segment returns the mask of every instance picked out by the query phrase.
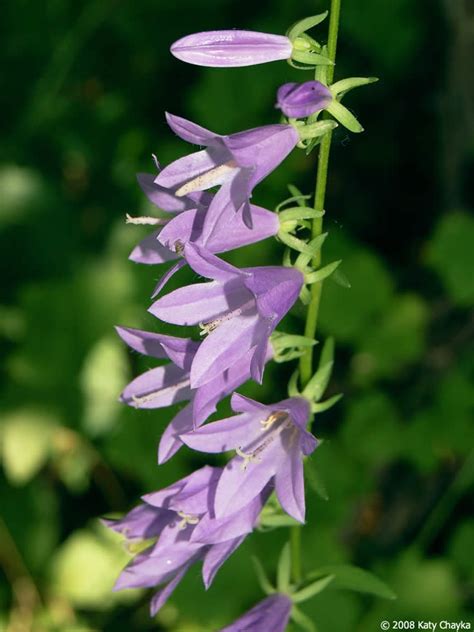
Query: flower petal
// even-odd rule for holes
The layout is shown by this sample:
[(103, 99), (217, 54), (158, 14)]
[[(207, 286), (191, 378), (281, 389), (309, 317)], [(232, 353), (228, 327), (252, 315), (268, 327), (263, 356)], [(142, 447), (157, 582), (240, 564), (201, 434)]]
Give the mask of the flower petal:
[(160, 231), (155, 231), (140, 241), (130, 254), (129, 259), (134, 262), (149, 265), (160, 264), (177, 258), (178, 255), (158, 241), (158, 236), (160, 235)]
[(156, 593), (152, 598), (150, 604), (150, 614), (153, 618), (166, 602), (182, 579), (191, 565), (192, 564), (187, 564), (177, 573), (173, 579), (169, 581), (167, 585)]
[(198, 430), (186, 432), (180, 436), (182, 442), (192, 449), (208, 453), (217, 453), (229, 451), (245, 444), (249, 442), (253, 436), (252, 429), (259, 430), (258, 424), (254, 424), (254, 416), (249, 413), (245, 413), (214, 422), (209, 423), (205, 425)]
[(183, 372), (180, 368), (172, 364), (155, 368), (148, 371), (139, 376), (126, 386), (120, 397), (121, 401), (131, 406), (143, 409), (151, 409), (163, 407), (189, 399), (191, 395), (187, 374)]
[(209, 588), (218, 570), (223, 564), (241, 544), (244, 540), (245, 536), (217, 544), (211, 545), (204, 558), (202, 573), (204, 583), (206, 590)]
[(221, 629), (219, 632), (243, 632), (252, 631), (285, 632), (290, 616), (292, 605), (291, 599), (287, 595), (281, 594), (273, 594), (268, 597), (259, 603), (232, 624)]
[(205, 146), (220, 136), (184, 118), (166, 112), (165, 114), (168, 125), (179, 137), (186, 141), (198, 145)]
[(150, 202), (159, 208), (169, 212), (179, 212), (196, 207), (195, 203), (188, 197), (178, 197), (169, 189), (155, 183), (156, 175), (145, 173), (139, 173), (136, 177), (140, 187), (147, 197)]
[(300, 452), (298, 443), (295, 440), (288, 449), (286, 456), (281, 462), (275, 474), (275, 486), (277, 497), (283, 509), (297, 521), (304, 523), (305, 517), (305, 505), (304, 478), (302, 456)]
[(207, 249), (194, 244), (188, 243), (185, 247), (184, 252), (186, 260), (192, 269), (197, 273), (202, 276), (224, 283), (231, 280), (240, 278), (242, 274), (241, 270), (210, 253)]
[(227, 154), (223, 152), (222, 156), (216, 156), (205, 150), (194, 152), (174, 161), (159, 173), (154, 182), (162, 187), (171, 188), (177, 188), (189, 181), (205, 173), (226, 161)]
[(153, 299), (158, 295), (175, 273), (185, 266), (185, 260), (180, 260), (174, 265), (170, 268), (167, 271), (160, 279), (158, 283), (155, 287), (152, 296)]
[(196, 33), (184, 37), (175, 42), (171, 47), (172, 54), (179, 59), (188, 63), (202, 66), (229, 67), (237, 67), (253, 65), (278, 60), (290, 59), (292, 52), (292, 44), (288, 37), (265, 33), (240, 30), (221, 30)]
[(164, 431), (160, 440), (158, 450), (158, 464), (163, 464), (176, 454), (183, 444), (180, 437), (183, 433), (192, 431), (193, 427), (193, 412), (192, 405), (188, 404), (173, 418)]

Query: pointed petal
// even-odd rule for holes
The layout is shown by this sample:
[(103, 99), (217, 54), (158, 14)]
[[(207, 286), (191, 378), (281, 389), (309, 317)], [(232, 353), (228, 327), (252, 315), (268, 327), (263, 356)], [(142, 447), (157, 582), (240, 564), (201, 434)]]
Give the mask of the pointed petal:
[(249, 268), (245, 271), (250, 272), (250, 276), (245, 277), (244, 282), (247, 288), (253, 293), (257, 300), (259, 313), (266, 318), (272, 320), (272, 326), (275, 327), (278, 323), (294, 304), (299, 296), (304, 280), (302, 273), (297, 268), (289, 268), (281, 266), (268, 266), (257, 268)]
[(150, 604), (150, 614), (153, 618), (155, 616), (171, 595), (186, 573), (191, 564), (188, 564), (183, 567), (167, 585), (156, 593), (152, 598)]
[(214, 453), (225, 452), (246, 444), (250, 441), (259, 429), (258, 424), (255, 423), (253, 414), (246, 413), (209, 423), (197, 430), (188, 432), (180, 436), (182, 442), (192, 449), (208, 453)]
[(217, 572), (222, 565), (239, 546), (244, 541), (245, 536), (219, 544), (211, 545), (204, 559), (202, 574), (205, 587), (207, 589), (209, 588)]
[(243, 413), (250, 413), (255, 414), (259, 416), (262, 414), (266, 415), (271, 411), (271, 407), (265, 405), (255, 400), (249, 398), (238, 393), (234, 393), (232, 396), (231, 401), (232, 410), (236, 412)]
[(202, 151), (194, 152), (174, 161), (164, 169), (160, 173), (155, 179), (155, 183), (166, 188), (177, 188), (189, 181), (209, 171), (225, 161), (228, 155), (223, 156), (221, 161), (216, 161), (216, 157), (206, 150), (200, 150)]
[(125, 343), (131, 348), (143, 354), (161, 359), (168, 357), (172, 362), (185, 371), (189, 371), (194, 356), (200, 344), (188, 338), (182, 338), (161, 334), (154, 333), (127, 327), (116, 327), (116, 331)]
[[(201, 322), (211, 321), (229, 310), (228, 300), (222, 284), (215, 282), (208, 282), (182, 287), (157, 300), (149, 309), (152, 314), (166, 322), (182, 325), (195, 325)], [(239, 287), (235, 293), (239, 299), (244, 293), (244, 301), (247, 295)]]
[(225, 518), (217, 519), (210, 514), (204, 515), (192, 533), (191, 540), (205, 544), (212, 544), (222, 542), (251, 533), (257, 523), (260, 513), (272, 490), (268, 485), (252, 502), (241, 510)]
[(158, 283), (155, 287), (152, 296), (153, 299), (158, 295), (175, 273), (185, 266), (185, 260), (180, 260), (167, 271), (160, 279)]
[(235, 267), (212, 254), (206, 249), (195, 244), (187, 243), (184, 250), (185, 257), (188, 263), (193, 270), (200, 275), (222, 283), (239, 278), (242, 274), (241, 270)]
[(192, 405), (188, 404), (173, 418), (164, 431), (159, 444), (158, 451), (158, 464), (163, 464), (176, 454), (183, 444), (180, 435), (186, 432), (192, 431), (193, 427), (193, 416)]
[(171, 364), (155, 368), (148, 371), (139, 376), (126, 387), (120, 397), (121, 401), (133, 407), (150, 409), (163, 407), (189, 399), (191, 395), (188, 376), (178, 367)]
[[(218, 482), (215, 501), (215, 512), (216, 518), (222, 518), (240, 510), (257, 497), (276, 472), (284, 455), (280, 441), (274, 440), (265, 450), (259, 461), (252, 461), (243, 469), (243, 459), (239, 456), (234, 457), (226, 466)], [(248, 441), (243, 444), (244, 448)]]
[(169, 486), (156, 492), (151, 493), (142, 497), (142, 500), (154, 507), (173, 509), (179, 512), (183, 498), (187, 499), (191, 496), (195, 497), (200, 496), (204, 498), (201, 509), (193, 513), (204, 513), (207, 509), (207, 502), (203, 493), (216, 485), (219, 477), (222, 472), (222, 468), (217, 468), (209, 466), (204, 466)]
[(251, 362), (251, 376), (254, 381), (261, 384), (263, 380), (263, 376), (266, 360), (268, 341), (272, 331), (271, 327), (263, 322), (263, 326), (258, 328), (261, 333), (261, 339), (255, 348), (254, 351)]
[(130, 254), (129, 259), (134, 262), (149, 265), (159, 264), (176, 259), (178, 255), (173, 251), (158, 241), (158, 236), (160, 235), (160, 231), (155, 231), (140, 241)]
[(207, 145), (217, 138), (220, 136), (184, 118), (168, 113), (165, 113), (167, 124), (179, 137), (188, 142), (198, 145)]
[(194, 242), (200, 238), (205, 212), (192, 209), (179, 214), (165, 225), (158, 235), (158, 240), (163, 247), (175, 254), (177, 246), (182, 248), (189, 240)]
[(174, 513), (164, 509), (152, 507), (146, 504), (140, 504), (120, 519), (116, 520), (105, 519), (101, 521), (109, 528), (124, 535), (129, 539), (144, 539), (156, 537), (160, 534), (162, 530), (174, 517)]
[(222, 185), (212, 201), (207, 211), (203, 228), (203, 241), (206, 243), (214, 238), (215, 232), (217, 228), (221, 224), (230, 213), (237, 213), (244, 203), (247, 201), (251, 194), (250, 184), (251, 172), (247, 170), (242, 170), (236, 172), (233, 178)]
[(286, 458), (282, 460), (276, 472), (275, 479), (275, 488), (278, 499), (283, 509), (297, 521), (304, 523), (305, 517), (305, 505), (304, 482), (303, 466), (301, 454), (299, 450), (299, 447), (295, 441), (287, 452)]
[(190, 373), (192, 388), (197, 388), (215, 378), (224, 371), (240, 360), (255, 343), (255, 333), (259, 315), (250, 310), (243, 315), (232, 318), (222, 323), (205, 338), (198, 350), (193, 361)]
[(169, 212), (180, 212), (191, 208), (195, 205), (191, 199), (187, 197), (177, 197), (173, 191), (155, 183), (156, 176), (148, 173), (139, 173), (136, 177), (141, 188), (150, 202), (159, 208)]

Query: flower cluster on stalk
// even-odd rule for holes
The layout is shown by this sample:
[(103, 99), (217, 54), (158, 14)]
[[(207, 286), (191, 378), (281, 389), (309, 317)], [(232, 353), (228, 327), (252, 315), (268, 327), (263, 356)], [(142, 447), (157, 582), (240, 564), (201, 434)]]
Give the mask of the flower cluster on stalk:
[[(199, 33), (184, 37), (170, 47), (174, 56), (191, 64), (224, 67), (244, 66), (285, 59), (295, 67), (318, 68), (319, 80), (284, 84), (278, 89), (276, 107), (283, 117), (280, 122), (222, 136), (176, 115), (166, 114), (167, 124), (178, 137), (200, 148), (161, 168), (155, 157), (155, 174), (138, 174), (138, 183), (150, 202), (165, 213), (144, 217), (127, 217), (127, 223), (152, 226), (152, 232), (135, 246), (129, 259), (147, 265), (171, 264), (154, 289), (150, 313), (162, 322), (196, 328), (193, 338), (173, 336), (126, 327), (117, 327), (118, 334), (131, 349), (162, 362), (134, 379), (122, 392), (121, 401), (138, 409), (155, 409), (186, 402), (162, 433), (158, 449), (158, 463), (168, 461), (183, 445), (206, 453), (233, 452), (225, 468), (205, 467), (166, 488), (143, 496), (141, 504), (119, 520), (105, 520), (105, 524), (132, 542), (140, 541), (140, 550), (119, 577), (115, 588), (160, 587), (151, 601), (152, 615), (160, 609), (192, 564), (202, 561), (204, 586), (208, 589), (218, 569), (262, 520), (262, 510), (271, 497), (294, 521), (305, 522), (305, 502), (303, 460), (315, 450), (318, 442), (308, 429), (313, 413), (325, 408), (319, 403), (327, 376), (318, 372), (301, 393), (294, 379), (285, 400), (262, 404), (234, 392), (249, 379), (262, 383), (266, 363), (297, 358), (316, 342), (275, 330), (299, 298), (305, 299), (308, 285), (329, 276), (338, 264), (314, 271), (309, 264), (325, 238), (302, 240), (299, 235), (319, 213), (304, 205), (305, 196), (295, 195), (274, 212), (251, 203), (253, 189), (298, 146), (310, 150), (339, 123), (356, 132), (362, 129), (355, 117), (341, 103), (341, 97), (351, 89), (372, 79), (352, 78), (327, 86), (324, 69), (332, 64), (325, 49), (306, 32), (324, 19), (325, 14), (297, 22), (285, 36), (236, 30)], [(287, 253), (283, 265), (238, 268), (219, 258), (219, 254), (275, 236), (298, 254), (295, 263)], [(225, 630), (284, 630), (292, 609), (292, 597), (279, 592), (266, 599)], [(163, 294), (168, 279), (186, 264), (204, 280)], [(234, 416), (205, 424), (223, 398), (230, 395)], [(319, 118), (323, 110), (332, 115)]]

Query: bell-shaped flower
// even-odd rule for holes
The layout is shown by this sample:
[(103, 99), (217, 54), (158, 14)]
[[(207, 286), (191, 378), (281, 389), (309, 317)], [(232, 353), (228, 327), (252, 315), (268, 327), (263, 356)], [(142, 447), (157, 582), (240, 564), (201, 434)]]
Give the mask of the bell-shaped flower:
[(203, 237), (203, 226), (207, 211), (214, 197), (210, 192), (195, 192), (179, 198), (170, 190), (155, 183), (155, 175), (142, 173), (137, 176), (139, 184), (150, 201), (159, 208), (175, 215), (171, 218), (143, 217), (128, 218), (128, 223), (153, 225), (160, 227), (142, 240), (132, 251), (129, 258), (137, 263), (150, 264), (158, 264), (178, 259), (185, 244), (190, 241), (206, 248), (213, 253), (226, 252), (265, 239), (278, 233), (280, 226), (277, 214), (256, 205), (249, 206), (252, 229), (245, 225), (239, 216), (232, 211), (221, 217), (215, 226), (215, 230), (206, 241)]
[[(115, 589), (154, 587), (165, 584), (154, 596), (151, 603), (151, 615), (156, 614), (182, 579), (190, 566), (196, 561), (203, 560), (202, 576), (206, 589), (210, 586), (218, 569), (254, 528), (261, 510), (269, 495), (268, 489), (241, 511), (221, 520), (213, 519), (213, 502), (217, 484), (223, 469), (206, 466), (162, 490), (143, 496), (143, 504), (118, 521), (104, 521), (110, 528), (123, 534), (136, 545), (136, 540), (144, 537), (149, 541), (144, 543), (145, 548), (124, 569), (116, 582)], [(206, 540), (206, 534), (211, 532), (209, 526), (200, 529), (200, 540), (195, 540), (193, 536), (203, 520), (219, 535)]]
[(155, 183), (172, 190), (176, 196), (181, 197), (199, 191), (204, 191), (215, 186), (221, 186), (209, 206), (204, 222), (202, 234), (205, 244), (210, 237), (220, 216), (228, 210), (240, 211), (246, 224), (251, 227), (252, 219), (249, 206), (249, 201), (254, 187), (278, 166), (299, 142), (299, 134), (293, 126), (284, 124), (268, 125), (225, 136), (214, 133), (187, 120), (167, 113), (167, 122), (175, 133), (188, 142), (205, 147), (205, 149), (180, 158), (163, 169), (156, 178)]
[(200, 325), (205, 336), (193, 359), (190, 374), (192, 388), (198, 388), (229, 369), (250, 351), (252, 351), (250, 368), (252, 379), (261, 382), (270, 335), (295, 302), (304, 282), (303, 274), (296, 268), (273, 266), (238, 269), (195, 245), (188, 243), (184, 250), (186, 260), (194, 271), (213, 281), (186, 286), (172, 292), (157, 300), (148, 311), (166, 322), (182, 325)]
[(254, 65), (279, 60), (287, 60), (291, 58), (293, 46), (289, 38), (285, 36), (265, 33), (241, 30), (221, 30), (196, 33), (184, 37), (173, 43), (171, 47), (171, 53), (177, 58), (188, 63), (201, 66), (216, 67), (238, 67)]
[(182, 441), (191, 448), (204, 452), (215, 453), (236, 450), (238, 454), (230, 460), (218, 482), (215, 500), (216, 518), (222, 518), (249, 504), (270, 482), (274, 483), (277, 498), (285, 511), (298, 521), (304, 522), (305, 512), (303, 457), (310, 454), (317, 447), (317, 439), (305, 429), (310, 417), (310, 404), (304, 397), (295, 397), (270, 405), (264, 405), (234, 393), (231, 401), (233, 410), (239, 414), (226, 419), (210, 423), (195, 431), (181, 436)]
[(220, 632), (244, 632), (248, 631), (263, 632), (284, 632), (288, 624), (292, 607), (292, 602), (288, 595), (277, 593), (271, 595), (259, 603), (230, 625), (220, 629)]
[[(117, 332), (128, 346), (138, 352), (161, 360), (168, 359), (169, 363), (148, 370), (136, 378), (125, 388), (120, 397), (121, 401), (136, 408), (149, 409), (161, 408), (185, 401), (189, 402), (171, 421), (163, 433), (158, 447), (158, 462), (163, 463), (176, 453), (182, 445), (180, 435), (201, 425), (216, 409), (217, 404), (224, 398), (249, 379), (252, 356), (250, 351), (246, 353), (228, 370), (217, 375), (210, 381), (198, 389), (192, 390), (190, 386), (190, 367), (200, 344), (191, 340), (149, 332), (131, 328), (117, 327)], [(265, 363), (273, 356), (273, 348), (268, 343), (264, 358)]]
[(322, 110), (333, 101), (333, 96), (329, 88), (319, 81), (314, 80), (301, 83), (287, 83), (281, 86), (277, 93), (277, 100), (276, 107), (280, 109), (284, 115), (290, 118), (305, 118), (316, 112)]

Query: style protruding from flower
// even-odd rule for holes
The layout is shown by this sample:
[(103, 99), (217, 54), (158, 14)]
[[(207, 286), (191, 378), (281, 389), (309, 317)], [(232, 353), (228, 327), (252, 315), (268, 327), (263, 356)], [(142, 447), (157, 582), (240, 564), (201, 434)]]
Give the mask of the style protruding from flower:
[(289, 620), (292, 607), (292, 600), (285, 594), (278, 593), (269, 596), (255, 606), (232, 624), (221, 629), (219, 632), (244, 632), (248, 631), (263, 632), (285, 632)]
[(251, 353), (250, 373), (253, 379), (260, 382), (262, 378), (270, 335), (296, 301), (304, 282), (303, 274), (295, 268), (273, 266), (238, 269), (195, 245), (188, 243), (184, 250), (185, 259), (194, 271), (213, 281), (186, 286), (170, 293), (159, 299), (148, 310), (162, 321), (180, 325), (200, 325), (204, 339), (195, 354), (190, 371), (191, 388), (198, 388), (228, 370), (246, 354)]
[(181, 436), (183, 443), (196, 450), (209, 453), (216, 453), (235, 450), (236, 454), (226, 466), (217, 486), (214, 506), (217, 518), (222, 518), (243, 507), (257, 497), (270, 482), (274, 484), (277, 497), (284, 510), (291, 516), (302, 523), (305, 518), (305, 507), (303, 457), (312, 453), (317, 446), (317, 439), (306, 430), (310, 415), (310, 404), (304, 397), (293, 397), (268, 406), (236, 394), (231, 399), (232, 409), (239, 414), (229, 418), (207, 424), (194, 432)]
[(133, 546), (138, 544), (143, 549), (124, 569), (116, 582), (115, 589), (155, 587), (164, 584), (151, 600), (151, 611), (152, 617), (161, 608), (194, 562), (203, 560), (202, 576), (206, 589), (210, 586), (219, 568), (238, 547), (255, 526), (260, 512), (270, 493), (270, 489), (266, 489), (242, 510), (221, 520), (215, 519), (212, 502), (222, 469), (206, 466), (166, 488), (142, 497), (144, 502), (119, 520), (104, 520), (105, 525), (117, 532), (122, 533)]

